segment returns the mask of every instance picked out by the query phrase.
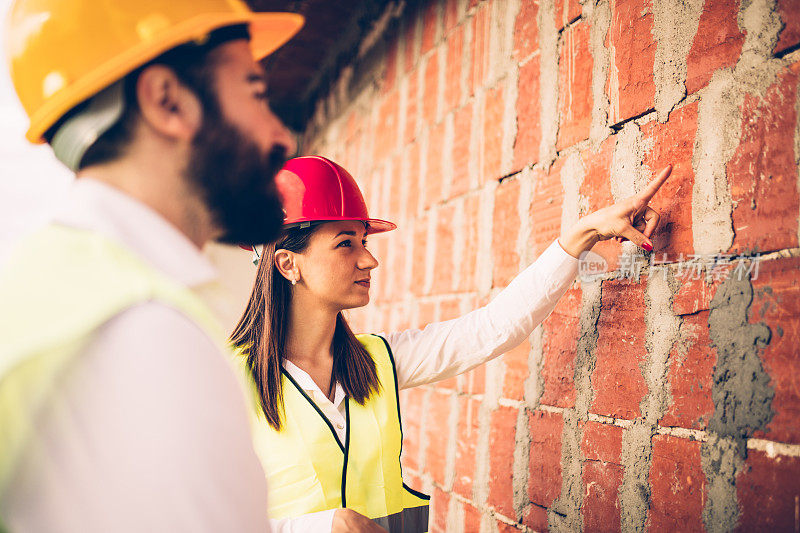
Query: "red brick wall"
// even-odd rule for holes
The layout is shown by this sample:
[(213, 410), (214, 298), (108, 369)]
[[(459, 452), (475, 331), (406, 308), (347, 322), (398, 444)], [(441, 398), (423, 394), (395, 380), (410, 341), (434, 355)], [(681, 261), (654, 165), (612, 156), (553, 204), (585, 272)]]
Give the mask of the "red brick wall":
[[(798, 530), (797, 503), (800, 499), (800, 306), (798, 242), (800, 134), (800, 2), (754, 0), (744, 9), (737, 0), (654, 1), (500, 0), (442, 0), (409, 4), (383, 28), (322, 100), (305, 136), (303, 152), (331, 156), (354, 174), (365, 192), (372, 215), (396, 221), (400, 229), (369, 241), (379, 260), (370, 306), (350, 315), (356, 330), (389, 331), (456, 317), (488, 301), (581, 215), (637, 192), (660, 167), (673, 163), (673, 176), (654, 201), (665, 217), (653, 263), (629, 244), (603, 243), (595, 248), (608, 262), (608, 272), (597, 280), (576, 281), (553, 312), (522, 346), (461, 377), (402, 393), (405, 438), (403, 462), (408, 483), (433, 494), (432, 531), (596, 530)], [(738, 278), (729, 262), (740, 257), (755, 271)], [(628, 275), (631, 263), (641, 267), (638, 278)]]

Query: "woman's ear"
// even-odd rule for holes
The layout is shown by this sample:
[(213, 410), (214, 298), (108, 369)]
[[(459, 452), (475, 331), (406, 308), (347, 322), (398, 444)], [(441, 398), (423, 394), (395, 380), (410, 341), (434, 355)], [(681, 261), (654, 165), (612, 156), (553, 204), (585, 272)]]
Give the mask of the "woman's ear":
[(137, 80), (136, 87), (136, 97), (144, 123), (160, 134), (173, 139), (190, 141), (194, 136), (202, 121), (202, 106), (196, 95), (182, 83), (172, 69), (164, 65), (155, 64), (144, 69)]
[(297, 270), (295, 254), (293, 252), (283, 249), (277, 249), (274, 254), (274, 263), (276, 268), (282, 276), (286, 278), (290, 282), (297, 282), (299, 279), (299, 274)]

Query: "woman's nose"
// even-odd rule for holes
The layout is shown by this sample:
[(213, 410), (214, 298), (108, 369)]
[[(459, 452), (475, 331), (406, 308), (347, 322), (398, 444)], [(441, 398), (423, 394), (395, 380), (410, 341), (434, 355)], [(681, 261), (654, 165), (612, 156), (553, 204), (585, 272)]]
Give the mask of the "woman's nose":
[(359, 262), (359, 268), (363, 270), (370, 270), (376, 268), (379, 264), (376, 258), (372, 255), (370, 251), (366, 249), (364, 249)]

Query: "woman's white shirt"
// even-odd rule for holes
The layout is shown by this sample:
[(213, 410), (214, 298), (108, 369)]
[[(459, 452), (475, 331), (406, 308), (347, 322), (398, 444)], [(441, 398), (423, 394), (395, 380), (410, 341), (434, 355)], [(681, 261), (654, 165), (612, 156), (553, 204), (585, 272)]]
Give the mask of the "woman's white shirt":
[[(523, 271), (487, 305), (455, 319), (430, 324), (421, 329), (411, 329), (384, 335), (394, 356), (399, 388), (403, 389), (443, 380), (461, 374), (510, 350), (523, 342), (550, 313), (574, 280), (578, 270), (578, 260), (566, 253), (555, 240), (537, 260)], [(285, 359), (284, 368), (317, 405), (333, 426), (341, 443), (345, 441), (346, 425), (344, 404), (345, 392), (337, 381), (333, 401), (327, 398), (307, 373)], [(303, 531), (330, 531), (335, 509), (282, 520), (271, 520), (274, 531), (282, 533), (291, 533)]]

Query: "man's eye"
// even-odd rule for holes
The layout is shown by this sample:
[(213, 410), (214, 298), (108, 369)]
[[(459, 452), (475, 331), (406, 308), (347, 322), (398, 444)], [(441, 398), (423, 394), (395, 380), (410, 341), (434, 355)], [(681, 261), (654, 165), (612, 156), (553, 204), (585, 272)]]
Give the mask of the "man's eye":
[(368, 247), (368, 243), (366, 239), (361, 241), (363, 242), (362, 243), (363, 247)]
[(349, 239), (341, 242), (336, 246), (338, 247), (351, 247), (351, 242)]

